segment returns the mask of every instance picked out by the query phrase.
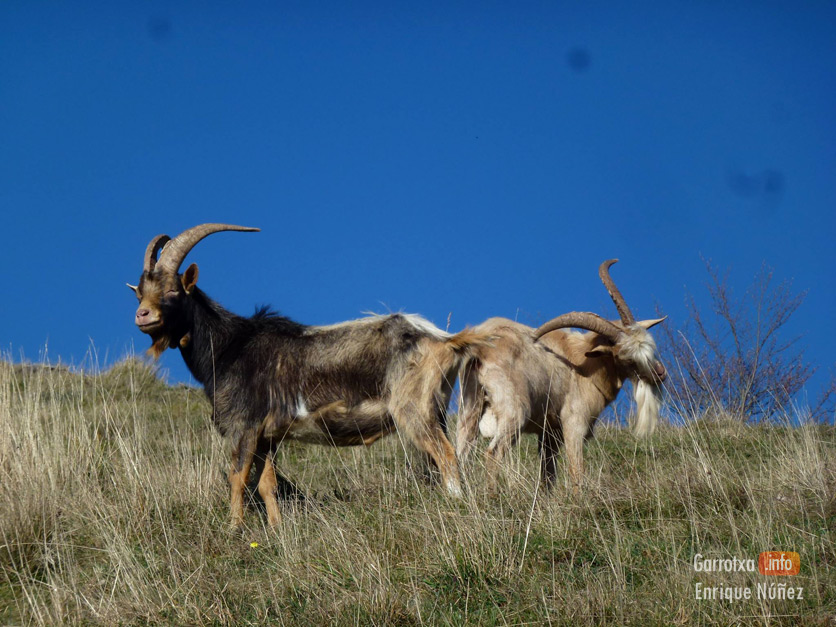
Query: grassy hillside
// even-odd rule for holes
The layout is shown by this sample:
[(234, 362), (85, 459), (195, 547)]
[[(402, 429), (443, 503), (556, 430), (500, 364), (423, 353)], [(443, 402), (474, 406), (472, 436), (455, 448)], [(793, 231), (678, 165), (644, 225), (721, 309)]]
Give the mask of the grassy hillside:
[[(400, 440), (394, 435), (365, 450), (288, 445), (279, 454), (277, 466), (302, 489), (306, 498), (283, 502), (284, 524), (273, 532), (257, 510), (248, 511), (244, 533), (227, 530), (226, 450), (210, 424), (210, 408), (199, 390), (164, 385), (141, 363), (128, 361), (99, 376), (84, 376), (63, 370), (0, 363), (0, 624), (400, 624), (744, 624), (836, 624), (836, 438), (833, 427), (742, 426), (734, 422), (688, 420), (685, 427), (662, 427), (649, 442), (636, 442), (627, 431), (603, 425), (586, 447), (587, 487), (579, 498), (563, 485), (536, 499), (536, 445), (528, 437), (515, 453), (501, 495), (491, 499), (481, 487), (479, 463), (468, 469), (469, 491), (465, 500), (451, 500), (409, 469)], [(801, 554), (801, 575), (765, 578), (757, 573), (695, 573), (693, 557), (753, 559), (770, 549), (793, 550)], [(696, 583), (706, 586), (750, 586), (779, 582), (803, 588), (803, 600), (696, 600)]]

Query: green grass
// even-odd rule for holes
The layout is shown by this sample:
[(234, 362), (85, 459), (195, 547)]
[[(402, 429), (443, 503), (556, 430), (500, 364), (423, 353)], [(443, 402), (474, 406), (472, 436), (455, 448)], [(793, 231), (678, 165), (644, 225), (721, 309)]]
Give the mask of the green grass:
[[(249, 509), (243, 533), (227, 530), (226, 448), (211, 426), (210, 407), (199, 390), (165, 385), (142, 363), (127, 360), (100, 376), (86, 376), (63, 369), (0, 364), (0, 624), (375, 624), (386, 625), (537, 624), (682, 624), (833, 625), (836, 620), (836, 433), (832, 427), (810, 425), (798, 428), (689, 419), (683, 427), (662, 426), (650, 441), (637, 441), (625, 430), (603, 425), (586, 447), (586, 486), (578, 497), (562, 482), (549, 494), (536, 496), (536, 446), (529, 436), (513, 453), (499, 497), (485, 494), (479, 462), (467, 469), (467, 497), (453, 501), (412, 471), (396, 434), (368, 448), (342, 449), (288, 445), (279, 452), (276, 466), (304, 491), (305, 500), (284, 501), (282, 527), (271, 531), (257, 508)], [(792, 578), (767, 578), (755, 573), (696, 573), (693, 556), (748, 559), (773, 548), (800, 552), (802, 573)], [(804, 588), (804, 600), (697, 601), (694, 585), (751, 586), (773, 580)]]

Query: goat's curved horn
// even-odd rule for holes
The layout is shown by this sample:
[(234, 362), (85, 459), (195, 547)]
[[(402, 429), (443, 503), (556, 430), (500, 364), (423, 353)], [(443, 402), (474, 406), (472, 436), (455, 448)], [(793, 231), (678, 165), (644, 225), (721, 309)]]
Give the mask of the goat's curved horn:
[(163, 249), (157, 264), (159, 270), (164, 272), (177, 273), (182, 262), (193, 247), (201, 240), (211, 234), (222, 231), (239, 231), (252, 232), (261, 230), (257, 228), (215, 223), (207, 223), (190, 228), (168, 242)]
[(571, 327), (579, 328), (595, 332), (606, 337), (615, 343), (618, 336), (623, 331), (617, 325), (593, 313), (587, 312), (571, 312), (557, 317), (539, 327), (534, 334), (535, 341), (539, 339), (544, 335), (556, 329)]
[(157, 263), (157, 254), (159, 251), (170, 239), (169, 235), (161, 234), (152, 239), (147, 247), (144, 259), (143, 270), (145, 272), (152, 272)]
[(625, 327), (635, 323), (635, 319), (623, 297), (610, 276), (609, 271), (610, 266), (617, 262), (619, 259), (610, 259), (602, 263), (599, 268), (599, 275), (603, 283), (607, 289), (617, 309), (621, 319)]

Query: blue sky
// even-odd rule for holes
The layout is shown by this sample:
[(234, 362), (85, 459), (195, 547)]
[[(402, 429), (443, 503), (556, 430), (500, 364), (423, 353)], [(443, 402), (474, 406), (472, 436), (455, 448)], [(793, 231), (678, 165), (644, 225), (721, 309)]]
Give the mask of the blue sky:
[[(47, 344), (49, 359), (80, 364), (92, 341), (103, 363), (149, 343), (132, 325), (136, 301), (123, 284), (139, 277), (145, 245), (153, 236), (216, 220), (261, 227), (262, 233), (213, 235), (193, 251), (203, 289), (233, 311), (250, 314), (255, 304), (268, 303), (303, 323), (332, 323), (373, 311), (416, 311), (452, 331), (499, 314), (533, 324), (568, 310), (589, 310), (616, 315), (596, 272), (601, 260), (619, 257), (612, 273), (638, 317), (651, 317), (659, 301), (677, 326), (683, 322), (685, 290), (704, 298), (705, 258), (731, 271), (730, 282), (742, 293), (764, 261), (809, 296), (788, 330), (804, 336), (808, 359), (820, 368), (810, 387), (818, 390), (834, 362), (834, 339), (814, 333), (836, 318), (833, 273), (836, 260), (836, 4), (822, 2), (490, 3), (172, 3), (0, 2), (0, 202), (7, 260), (0, 285), (0, 345), (5, 353), (37, 360)], [(170, 350), (161, 361), (173, 380), (188, 379), (179, 354)]]

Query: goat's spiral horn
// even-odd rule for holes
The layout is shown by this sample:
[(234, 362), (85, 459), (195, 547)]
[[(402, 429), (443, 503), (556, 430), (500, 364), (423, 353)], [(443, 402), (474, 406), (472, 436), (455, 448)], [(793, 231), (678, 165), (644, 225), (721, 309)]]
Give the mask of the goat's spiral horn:
[(614, 343), (617, 341), (618, 335), (623, 332), (617, 325), (591, 312), (570, 312), (557, 317), (539, 327), (534, 334), (535, 341), (546, 334), (557, 329), (570, 327), (579, 328), (595, 332), (608, 338)]
[(152, 239), (147, 247), (144, 259), (143, 270), (145, 272), (149, 272), (153, 271), (157, 263), (157, 254), (159, 251), (171, 238), (167, 235), (161, 234)]
[(619, 259), (610, 259), (602, 263), (599, 268), (599, 275), (603, 283), (607, 289), (617, 309), (621, 319), (625, 327), (635, 323), (635, 319), (619, 290), (610, 276), (609, 271), (610, 266), (617, 262)]
[[(156, 264), (157, 269), (163, 272), (177, 273), (183, 261), (192, 248), (201, 240), (211, 234), (223, 231), (234, 231), (255, 232), (261, 230), (257, 228), (215, 223), (207, 223), (190, 228), (183, 232), (173, 239), (163, 242), (165, 245)], [(159, 236), (151, 243), (158, 247), (160, 238), (168, 236)], [(146, 270), (152, 255), (147, 254), (146, 259)], [(150, 263), (152, 270), (155, 264)], [(153, 246), (149, 244), (149, 252)]]

